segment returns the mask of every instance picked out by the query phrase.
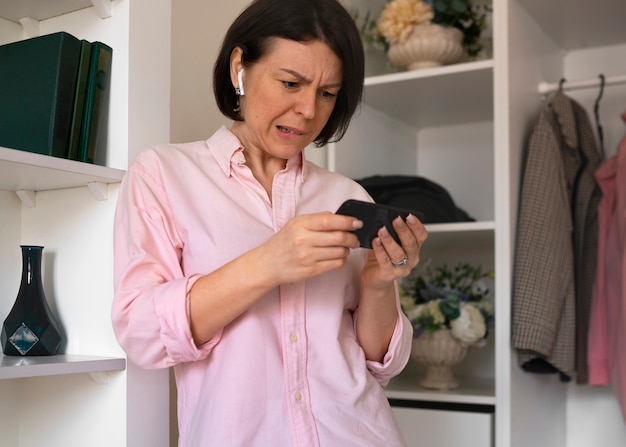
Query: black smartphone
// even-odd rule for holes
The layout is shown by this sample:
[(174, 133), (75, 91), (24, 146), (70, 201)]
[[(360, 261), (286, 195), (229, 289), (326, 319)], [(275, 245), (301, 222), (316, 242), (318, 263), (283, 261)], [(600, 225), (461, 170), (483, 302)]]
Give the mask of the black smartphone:
[(372, 241), (377, 235), (378, 230), (384, 225), (396, 242), (401, 245), (399, 238), (392, 225), (393, 220), (399, 216), (404, 220), (411, 213), (420, 219), (420, 213), (399, 208), (368, 202), (353, 199), (349, 199), (342, 204), (336, 212), (338, 214), (352, 216), (357, 218), (363, 222), (363, 227), (354, 231), (358, 238), (362, 248), (372, 248)]

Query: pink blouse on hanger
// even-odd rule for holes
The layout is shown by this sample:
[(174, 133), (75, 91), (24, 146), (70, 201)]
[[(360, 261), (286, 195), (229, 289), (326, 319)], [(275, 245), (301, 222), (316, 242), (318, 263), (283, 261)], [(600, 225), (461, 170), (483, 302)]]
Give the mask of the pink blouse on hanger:
[[(618, 153), (602, 164), (596, 172), (596, 178), (603, 194), (598, 210), (598, 223), (599, 229), (597, 271), (592, 303), (588, 344), (589, 385), (611, 385), (617, 398), (626, 422), (626, 259), (625, 255), (626, 241), (626, 136), (618, 147)], [(626, 123), (626, 112), (621, 116)]]

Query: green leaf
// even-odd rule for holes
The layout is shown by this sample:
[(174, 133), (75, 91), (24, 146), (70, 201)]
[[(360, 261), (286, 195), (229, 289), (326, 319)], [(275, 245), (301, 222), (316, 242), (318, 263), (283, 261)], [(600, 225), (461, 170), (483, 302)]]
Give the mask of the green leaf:
[(442, 301), (439, 306), (440, 310), (447, 320), (453, 320), (457, 319), (460, 315), (460, 310), (457, 302)]

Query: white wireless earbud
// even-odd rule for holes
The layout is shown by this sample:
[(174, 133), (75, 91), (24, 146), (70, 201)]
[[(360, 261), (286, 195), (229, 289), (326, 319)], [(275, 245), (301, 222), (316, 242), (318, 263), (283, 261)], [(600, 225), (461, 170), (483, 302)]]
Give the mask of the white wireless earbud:
[(239, 94), (240, 96), (244, 96), (245, 95), (243, 83), (243, 79), (242, 77), (244, 69), (239, 69), (237, 74), (238, 84)]

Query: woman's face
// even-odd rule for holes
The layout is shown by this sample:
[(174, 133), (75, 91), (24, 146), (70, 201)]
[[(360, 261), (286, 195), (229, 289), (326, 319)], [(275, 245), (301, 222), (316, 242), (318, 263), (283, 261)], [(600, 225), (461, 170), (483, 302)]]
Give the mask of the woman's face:
[[(275, 37), (271, 42), (268, 52), (256, 63), (244, 70), (243, 81), (245, 96), (240, 97), (240, 104), (244, 121), (234, 123), (233, 132), (238, 136), (247, 152), (286, 160), (300, 152), (316, 138), (326, 124), (333, 110), (342, 80), (342, 63), (328, 45), (319, 41), (299, 42)], [(238, 84), (236, 73), (239, 66), (235, 56), (231, 65), (231, 76), (234, 86)]]

